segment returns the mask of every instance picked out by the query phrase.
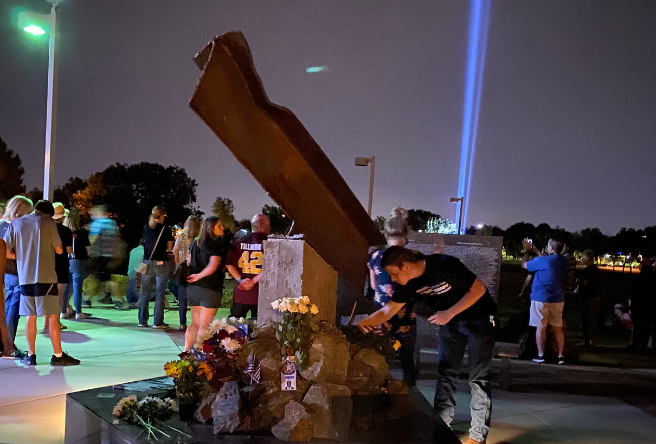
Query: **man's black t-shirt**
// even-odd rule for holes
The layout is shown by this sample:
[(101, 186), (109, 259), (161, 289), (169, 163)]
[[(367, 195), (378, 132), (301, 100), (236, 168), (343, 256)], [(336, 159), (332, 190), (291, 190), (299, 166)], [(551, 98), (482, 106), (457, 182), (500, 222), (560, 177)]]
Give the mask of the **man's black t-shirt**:
[[(154, 248), (155, 250), (151, 257), (153, 261), (168, 261), (167, 246), (168, 242), (174, 241), (170, 227), (158, 223), (153, 230), (149, 225), (144, 226), (141, 243), (144, 247), (144, 260), (148, 260)], [(164, 230), (158, 243), (157, 240), (162, 230)]]
[(73, 233), (73, 250), (74, 258), (78, 260), (87, 260), (88, 256), (87, 247), (90, 247), (90, 243), (87, 230), (83, 229), (80, 229)]
[(581, 284), (584, 284), (583, 280), (587, 280), (586, 284), (580, 286), (580, 292), (581, 296), (586, 298), (601, 297), (601, 271), (597, 266), (593, 264), (581, 271), (579, 277)]
[[(472, 272), (458, 259), (449, 255), (436, 254), (425, 257), (426, 267), (424, 274), (418, 278), (412, 279), (405, 285), (397, 285), (392, 300), (392, 302), (413, 304), (413, 310), (419, 316), (427, 318), (439, 311), (445, 310), (456, 304), (470, 290), (476, 279), (476, 275)], [(496, 304), (487, 290), (480, 299), (470, 307), (454, 317), (452, 321), (467, 320), (496, 314)]]
[(67, 227), (62, 224), (57, 224), (57, 230), (62, 243), (63, 250), (64, 250), (62, 254), (55, 254), (55, 264), (58, 275), (63, 274), (68, 274), (69, 266), (69, 260), (68, 256), (67, 247), (73, 247), (73, 235), (71, 230)]
[(195, 239), (190, 248), (191, 259), (190, 274), (196, 274), (202, 272), (209, 263), (211, 256), (220, 256), (220, 264), (217, 270), (211, 275), (203, 278), (189, 285), (196, 285), (200, 287), (210, 289), (216, 291), (222, 291), (224, 283), (225, 271), (225, 264), (226, 252), (223, 237), (216, 240), (208, 238), (200, 247)]

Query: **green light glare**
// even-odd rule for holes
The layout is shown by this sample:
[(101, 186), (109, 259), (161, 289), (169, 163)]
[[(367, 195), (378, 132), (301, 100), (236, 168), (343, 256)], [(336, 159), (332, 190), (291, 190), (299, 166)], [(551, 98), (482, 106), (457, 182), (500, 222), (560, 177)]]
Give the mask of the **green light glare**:
[(324, 66), (312, 66), (306, 68), (306, 73), (310, 73), (310, 74), (314, 73), (318, 73), (322, 72), (326, 70), (326, 67)]
[(45, 30), (35, 25), (31, 25), (23, 28), (23, 30), (31, 34), (36, 35), (43, 35), (47, 32)]

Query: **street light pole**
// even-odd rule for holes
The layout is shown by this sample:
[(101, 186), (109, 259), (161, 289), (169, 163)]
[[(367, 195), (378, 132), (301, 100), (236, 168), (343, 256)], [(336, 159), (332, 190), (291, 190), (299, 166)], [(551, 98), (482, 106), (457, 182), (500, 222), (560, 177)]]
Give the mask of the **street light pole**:
[(355, 166), (364, 166), (371, 165), (370, 174), (369, 201), (368, 202), (368, 213), (371, 218), (372, 212), (373, 191), (374, 185), (375, 161), (375, 154), (371, 158), (357, 157), (355, 160)]
[(58, 65), (56, 47), (56, 43), (58, 35), (58, 26), (56, 6), (57, 2), (52, 0), (50, 16), (48, 16), (50, 25), (49, 46), (48, 89), (47, 100), (47, 110), (44, 171), (44, 183), (43, 192), (44, 198), (52, 201), (54, 192), (54, 164), (56, 133), (57, 105)]
[(463, 234), (462, 231), (462, 219), (464, 203), (464, 195), (463, 197), (457, 198), (450, 198), (450, 202), (453, 203), (460, 203), (459, 215), (458, 224), (458, 234)]

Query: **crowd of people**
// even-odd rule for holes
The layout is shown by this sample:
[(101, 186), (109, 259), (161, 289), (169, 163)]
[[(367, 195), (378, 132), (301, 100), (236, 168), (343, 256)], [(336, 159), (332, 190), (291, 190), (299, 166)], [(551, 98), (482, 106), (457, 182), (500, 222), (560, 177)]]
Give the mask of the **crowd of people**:
[[(92, 306), (91, 295), (104, 294), (100, 302), (114, 304), (117, 309), (138, 308), (137, 325), (142, 328), (150, 327), (150, 302), (154, 300), (152, 329), (170, 329), (164, 321), (167, 288), (171, 290), (178, 302), (180, 329), (185, 331), (184, 351), (190, 351), (216, 315), (221, 305), (226, 274), (236, 280), (230, 316), (256, 318), (265, 241), (271, 232), (270, 220), (260, 213), (251, 220), (252, 232), (241, 230), (235, 234), (227, 230), (220, 218), (189, 216), (177, 238), (167, 222), (167, 212), (163, 206), (154, 206), (143, 229), (140, 244), (127, 254), (117, 225), (102, 206), (93, 208), (89, 227), (81, 227), (80, 211), (43, 200), (35, 203), (23, 196), (15, 196), (7, 204), (0, 223), (0, 269), (4, 271), (5, 295), (0, 317), (3, 359), (19, 359), (26, 365), (36, 365), (37, 317), (44, 317), (43, 331), (49, 335), (53, 350), (51, 365), (77, 365), (81, 362), (63, 351), (61, 345), (61, 319), (85, 319), (90, 316), (82, 310)], [(368, 260), (368, 296), (378, 310), (356, 324), (363, 331), (390, 335), (397, 339), (404, 379), (413, 387), (417, 376), (415, 365), (416, 319), (419, 315), (438, 327), (438, 377), (434, 406), (447, 425), (453, 421), (457, 380), (467, 350), (472, 419), (468, 444), (484, 443), (488, 434), (492, 409), (490, 375), (495, 339), (497, 305), (483, 282), (457, 258), (443, 254), (424, 255), (406, 247), (410, 233), (407, 210), (395, 208), (383, 227), (387, 245), (374, 250)], [(585, 345), (593, 345), (601, 299), (601, 273), (594, 263), (594, 254), (588, 250), (581, 255), (584, 269), (578, 270), (565, 244), (552, 238), (542, 251), (528, 239), (524, 239), (526, 255), (522, 265), (529, 273), (522, 293), (530, 297), (529, 325), (536, 328), (536, 362), (544, 363), (548, 328), (554, 334), (558, 364), (565, 364), (565, 295), (567, 291), (578, 291), (584, 302), (582, 328)], [(646, 286), (656, 290), (656, 274), (651, 262), (644, 260), (635, 291), (646, 292)], [(652, 321), (640, 322), (640, 312), (635, 316), (634, 343), (642, 347), (652, 332)], [(127, 273), (127, 291), (114, 291), (113, 276), (125, 261), (129, 262)], [(23, 353), (14, 344), (20, 316), (24, 317), (28, 350)], [(635, 297), (633, 310), (642, 312), (645, 307), (642, 299)], [(188, 324), (188, 308), (192, 319)]]
[[(150, 301), (154, 301), (152, 329), (169, 329), (164, 320), (167, 288), (171, 290), (177, 299), (181, 330), (185, 331), (185, 350), (189, 350), (196, 342), (198, 333), (204, 331), (215, 316), (223, 298), (224, 277), (227, 271), (237, 280), (230, 315), (257, 317), (257, 300), (263, 255), (263, 242), (271, 231), (269, 218), (259, 213), (252, 220), (252, 233), (240, 231), (237, 237), (224, 228), (223, 222), (217, 217), (189, 217), (177, 239), (168, 223), (166, 208), (154, 206), (143, 229), (139, 246), (126, 253), (126, 245), (121, 238), (119, 227), (102, 206), (92, 208), (89, 226), (82, 227), (78, 208), (66, 209), (63, 204), (41, 200), (35, 204), (25, 196), (15, 196), (6, 205), (0, 221), (0, 268), (4, 273), (4, 296), (0, 326), (3, 359), (18, 359), (26, 365), (36, 365), (37, 317), (44, 317), (43, 332), (49, 336), (53, 347), (52, 366), (77, 365), (81, 362), (61, 349), (61, 330), (67, 329), (60, 319), (82, 320), (91, 317), (83, 309), (92, 307), (92, 297), (101, 294), (99, 303), (110, 304), (121, 310), (138, 308), (137, 325), (143, 328), (149, 327)], [(24, 317), (28, 350), (23, 352), (16, 347), (15, 340), (20, 316)], [(127, 285), (124, 291), (116, 291), (117, 278), (126, 277)], [(187, 316), (191, 307), (191, 322), (187, 327)]]

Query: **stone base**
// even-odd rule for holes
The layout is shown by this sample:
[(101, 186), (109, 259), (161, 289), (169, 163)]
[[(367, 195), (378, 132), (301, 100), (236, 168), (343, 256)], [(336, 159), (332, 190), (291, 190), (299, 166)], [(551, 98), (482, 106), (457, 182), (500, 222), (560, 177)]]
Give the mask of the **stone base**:
[[(118, 424), (113, 423), (112, 409), (123, 396), (137, 395), (139, 399), (147, 395), (162, 395), (162, 383), (172, 383), (169, 377), (133, 382), (134, 390), (119, 390), (110, 386), (67, 394), (65, 444), (152, 444), (139, 427), (122, 422)], [(418, 410), (411, 416), (384, 422), (379, 426), (363, 432), (351, 428), (344, 443), (348, 444), (365, 443), (421, 443), (460, 444), (458, 438), (434, 412), (431, 406), (419, 391), (413, 388), (411, 392)], [(282, 442), (269, 433), (237, 432), (230, 434), (214, 435), (212, 424), (202, 424), (194, 422), (187, 425), (174, 416), (167, 424), (188, 434), (191, 438), (181, 436), (169, 429), (160, 427), (173, 438), (158, 437), (162, 443), (173, 442), (180, 444), (196, 444), (215, 443), (219, 441), (231, 444), (270, 444)], [(139, 386), (153, 381), (158, 387), (139, 391)], [(310, 442), (323, 443), (338, 443), (335, 441), (314, 439)], [(125, 384), (129, 389), (131, 384)]]

